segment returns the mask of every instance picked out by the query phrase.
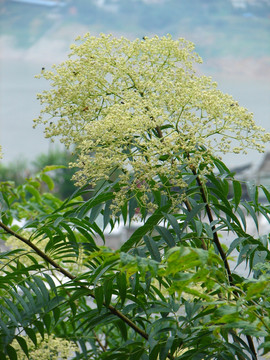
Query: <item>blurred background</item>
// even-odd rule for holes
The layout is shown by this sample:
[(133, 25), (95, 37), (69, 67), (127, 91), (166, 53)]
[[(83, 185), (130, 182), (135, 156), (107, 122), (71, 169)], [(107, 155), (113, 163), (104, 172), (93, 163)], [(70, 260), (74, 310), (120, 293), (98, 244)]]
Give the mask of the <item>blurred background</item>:
[[(77, 36), (89, 32), (93, 35), (97, 35), (101, 32), (127, 37), (133, 39), (145, 36), (172, 34), (173, 38), (183, 37), (195, 43), (197, 51), (204, 61), (198, 68), (199, 73), (211, 76), (217, 82), (221, 90), (234, 96), (240, 105), (247, 107), (254, 115), (256, 123), (270, 130), (270, 0), (90, 0), (0, 0), (0, 141), (4, 155), (0, 168), (0, 178), (5, 176), (23, 176), (49, 163), (69, 162), (71, 156), (63, 152), (61, 148), (43, 137), (43, 128), (32, 129), (32, 120), (39, 115), (40, 107), (35, 95), (48, 87), (46, 80), (33, 78), (44, 66), (47, 70), (53, 64), (65, 60), (71, 44)], [(270, 157), (249, 150), (248, 155), (227, 155), (224, 159), (228, 166), (240, 172), (246, 170), (250, 176), (264, 176), (263, 171), (270, 178)], [(270, 144), (266, 149), (270, 151)]]

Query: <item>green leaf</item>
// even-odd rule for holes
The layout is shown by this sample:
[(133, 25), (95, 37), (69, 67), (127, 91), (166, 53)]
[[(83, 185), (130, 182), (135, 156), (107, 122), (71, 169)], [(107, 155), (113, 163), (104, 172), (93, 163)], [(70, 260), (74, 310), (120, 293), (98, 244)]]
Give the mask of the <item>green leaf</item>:
[[(25, 296), (26, 296), (29, 301), (28, 300), (28, 304), (33, 312), (37, 311), (36, 310), (36, 307), (35, 300), (33, 296), (29, 290), (25, 287), (21, 285), (19, 285), (19, 287), (22, 291)], [(42, 301), (42, 297), (40, 300)]]
[(161, 360), (166, 360), (170, 351), (174, 340), (174, 336), (169, 336), (165, 345), (166, 346), (161, 346), (159, 358)]
[(1, 319), (0, 317), (0, 328), (2, 328), (2, 330), (7, 337), (10, 337), (12, 333), (12, 332)]
[(149, 217), (145, 224), (137, 229), (135, 231), (128, 240), (124, 243), (120, 249), (120, 251), (125, 252), (129, 250), (136, 244), (140, 241), (145, 234), (152, 231), (154, 227), (163, 217), (163, 211), (165, 211), (169, 209), (171, 204), (167, 204), (167, 205), (161, 208), (156, 210), (153, 215)]
[(244, 213), (241, 208), (242, 207), (238, 207), (237, 209), (237, 213), (238, 213), (241, 219), (243, 226), (243, 227), (246, 232), (246, 217)]
[(42, 181), (45, 182), (48, 187), (49, 190), (53, 190), (54, 188), (54, 183), (51, 177), (44, 173), (42, 173), (41, 176), (40, 175)]
[(220, 159), (216, 158), (213, 157), (213, 161), (215, 165), (220, 172), (222, 174), (231, 175), (231, 173), (229, 169), (227, 167)]
[(160, 348), (160, 344), (157, 344), (154, 348), (153, 346), (153, 350), (152, 348), (149, 355), (149, 360), (157, 360), (158, 358)]
[(152, 284), (151, 288), (159, 297), (163, 302), (166, 302), (166, 300), (164, 296), (160, 290), (156, 287), (153, 285)]
[(251, 267), (253, 268), (256, 264), (260, 263), (264, 263), (267, 257), (268, 253), (267, 251), (262, 251), (263, 250), (259, 251), (255, 251), (255, 253), (252, 260), (252, 264)]
[(258, 282), (251, 284), (248, 288), (248, 290), (246, 294), (246, 299), (249, 300), (253, 298), (255, 294), (257, 299), (259, 297), (267, 287), (269, 287), (269, 282), (267, 281), (258, 281)]
[(160, 226), (156, 225), (158, 226), (155, 226), (155, 230), (157, 230), (161, 236), (162, 238), (167, 244), (170, 248), (176, 246), (176, 245), (175, 241), (171, 233), (167, 228)]
[(17, 354), (14, 348), (10, 345), (8, 345), (6, 349), (7, 351), (8, 357), (9, 355), (10, 360), (17, 360)]
[(16, 328), (17, 325), (18, 327), (18, 322), (16, 318), (14, 316), (9, 310), (4, 307), (1, 307), (2, 312), (6, 314), (8, 318), (12, 321)]
[(75, 316), (77, 312), (78, 307), (76, 303), (71, 301), (69, 301), (69, 305), (73, 316)]
[(49, 166), (45, 166), (42, 171), (43, 172), (47, 172), (59, 169), (66, 169), (67, 167), (68, 166), (60, 165), (47, 165)]
[(50, 297), (49, 293), (44, 283), (41, 278), (37, 276), (33, 276), (33, 279), (41, 291), (41, 292), (43, 296), (43, 301), (48, 301)]
[(19, 336), (16, 336), (15, 338), (19, 344), (22, 350), (23, 350), (27, 357), (29, 356), (27, 344), (24, 338)]
[(266, 187), (262, 185), (259, 186), (262, 188), (262, 189), (266, 197), (268, 202), (270, 203), (270, 194)]
[(15, 291), (11, 291), (10, 289), (10, 293), (12, 293), (12, 294), (17, 300), (21, 305), (23, 308), (25, 313), (27, 314), (31, 314), (31, 311), (28, 305), (25, 301), (22, 296), (21, 296), (17, 293)]
[(102, 207), (103, 209), (103, 204), (102, 203), (95, 206), (91, 209), (89, 220), (90, 223), (93, 223), (96, 219), (101, 213)]
[(31, 294), (27, 295), (28, 299), (29, 297), (29, 301), (32, 305), (33, 310), (35, 307), (35, 303), (42, 304), (44, 303), (42, 294), (39, 289), (34, 282), (32, 282), (28, 280), (26, 280), (27, 285), (32, 289), (36, 296), (36, 299), (33, 299), (33, 295)]
[(104, 281), (104, 298), (106, 306), (109, 306), (111, 301), (112, 294), (113, 288), (113, 280), (110, 278), (109, 278)]
[(57, 295), (56, 286), (52, 278), (52, 277), (45, 273), (43, 274), (45, 278), (46, 278), (48, 283), (50, 286), (51, 290), (53, 290), (55, 294), (56, 295)]
[(258, 246), (259, 245), (253, 244), (245, 244), (241, 249), (238, 258), (237, 266), (244, 261), (247, 263), (248, 263), (250, 255)]
[(113, 192), (107, 192), (105, 193), (101, 193), (95, 196), (89, 200), (85, 202), (79, 207), (78, 208), (76, 212), (77, 213), (76, 218), (81, 218), (85, 216), (85, 214), (88, 214), (91, 209), (96, 206), (100, 204), (105, 203), (108, 201), (113, 199), (115, 197), (114, 196)]
[(40, 334), (43, 339), (44, 339), (44, 323), (41, 321), (36, 320), (34, 323), (35, 328), (36, 327)]
[(80, 221), (74, 218), (72, 218), (72, 222), (76, 225), (76, 230), (80, 232), (85, 238), (88, 242), (92, 244), (94, 248), (98, 248), (96, 246), (96, 244), (91, 234), (92, 230), (90, 226), (89, 225), (93, 226), (91, 225), (93, 224), (89, 224), (84, 221)]
[(254, 210), (248, 202), (245, 202), (241, 204), (246, 208), (246, 209), (253, 219), (254, 222), (256, 226), (256, 229), (259, 230), (259, 227), (258, 218)]
[(200, 213), (203, 208), (205, 208), (205, 204), (203, 203), (196, 205), (189, 213), (188, 211), (184, 224), (182, 226), (180, 237), (181, 239), (183, 232), (192, 219)]
[(179, 223), (178, 223), (176, 218), (174, 218), (176, 217), (170, 214), (163, 213), (164, 216), (173, 229), (179, 240), (181, 240), (181, 232)]
[(224, 206), (226, 206), (230, 207), (230, 204), (228, 200), (227, 199), (227, 194), (224, 192), (227, 190), (223, 190), (223, 191), (219, 189), (210, 187), (211, 192), (214, 193), (214, 197), (211, 198), (212, 202), (215, 203), (217, 202), (217, 199), (221, 200), (223, 202)]
[(117, 280), (117, 284), (122, 305), (124, 304), (126, 297), (127, 288), (126, 275), (125, 273), (118, 273), (116, 278)]
[(134, 194), (133, 198), (132, 196), (129, 202), (129, 222), (130, 224), (136, 212), (136, 210), (138, 207), (138, 203), (136, 198)]
[[(105, 243), (105, 241), (104, 232), (100, 229), (96, 223), (92, 223), (94, 224), (91, 224), (91, 226), (94, 232), (95, 232), (100, 236), (104, 243)], [(95, 242), (93, 238), (91, 236), (91, 244), (94, 245), (94, 249), (96, 249), (97, 248)], [(88, 237), (89, 239), (89, 234)]]
[(126, 324), (123, 321), (119, 320), (115, 322), (116, 327), (117, 326), (121, 333), (121, 335), (124, 341), (128, 340), (127, 339), (127, 328)]
[(127, 219), (128, 209), (128, 205), (126, 201), (123, 206), (121, 208), (121, 214), (123, 219), (124, 225), (126, 225)]
[(256, 205), (258, 204), (258, 188), (254, 183), (248, 182), (247, 181), (246, 185), (248, 193), (249, 196), (252, 202)]
[(108, 265), (104, 266), (105, 264), (104, 263), (97, 267), (92, 275), (92, 282), (94, 279), (94, 285), (95, 287), (98, 282), (101, 277), (102, 279), (103, 274), (104, 274), (111, 268), (115, 265), (115, 260), (113, 257), (112, 261)]
[(37, 340), (36, 335), (33, 329), (25, 327), (24, 330), (28, 336), (34, 344), (36, 347), (37, 345)]
[(236, 248), (240, 245), (241, 245), (242, 241), (246, 240), (245, 239), (244, 237), (239, 237), (241, 238), (237, 238), (234, 240), (233, 241), (230, 245), (230, 246), (227, 252), (227, 256)]
[(103, 305), (103, 297), (104, 293), (103, 290), (103, 286), (96, 286), (94, 292), (95, 297), (99, 313), (101, 312)]
[(240, 202), (242, 194), (242, 187), (240, 182), (236, 180), (233, 180), (234, 197), (235, 208), (236, 210)]
[(158, 247), (155, 241), (150, 237), (146, 235), (145, 234), (144, 239), (145, 243), (148, 250), (151, 256), (151, 258), (159, 262), (161, 262), (161, 259)]
[(56, 307), (58, 308), (54, 308), (53, 311), (54, 321), (56, 325), (58, 321), (60, 317), (61, 312), (60, 309), (61, 308)]
[(196, 233), (198, 234), (195, 234), (199, 237), (201, 236), (203, 228), (203, 225), (201, 221), (199, 220), (194, 220), (195, 227), (196, 229)]
[(49, 313), (46, 313), (43, 317), (43, 321), (45, 325), (47, 332), (50, 333), (51, 321), (51, 317)]
[(36, 202), (40, 204), (41, 202), (41, 196), (38, 190), (33, 186), (29, 184), (26, 184), (25, 186), (25, 190), (32, 194), (34, 197), (36, 201)]
[(233, 212), (231, 208), (231, 207), (220, 205), (222, 204), (215, 204), (216, 207), (221, 210), (226, 214), (227, 214), (230, 220), (233, 220), (241, 229), (241, 225), (238, 219)]
[(112, 212), (111, 207), (112, 201), (110, 200), (106, 202), (103, 214), (103, 229), (104, 231), (107, 226), (109, 224)]
[(3, 299), (7, 304), (10, 309), (13, 313), (17, 320), (17, 322), (23, 323), (23, 320), (19, 311), (16, 305), (7, 298), (5, 296)]

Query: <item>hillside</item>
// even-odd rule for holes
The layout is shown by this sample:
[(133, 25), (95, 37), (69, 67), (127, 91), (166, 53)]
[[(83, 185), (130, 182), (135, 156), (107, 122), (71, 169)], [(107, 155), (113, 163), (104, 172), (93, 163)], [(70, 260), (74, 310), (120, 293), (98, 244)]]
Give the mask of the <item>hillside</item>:
[(162, 35), (169, 33), (176, 37), (183, 36), (196, 43), (196, 47), (201, 56), (205, 58), (216, 58), (230, 56), (238, 58), (261, 58), (270, 56), (270, 5), (269, 1), (221, 0), (192, 0), (188, 1), (174, 0), (77, 0), (61, 1), (65, 6), (48, 7), (2, 0), (0, 13), (1, 35), (12, 36), (15, 46), (22, 48), (29, 48), (40, 39), (44, 34), (51, 33), (61, 26), (74, 26), (78, 24), (86, 26), (92, 32), (111, 32), (132, 37), (157, 34)]

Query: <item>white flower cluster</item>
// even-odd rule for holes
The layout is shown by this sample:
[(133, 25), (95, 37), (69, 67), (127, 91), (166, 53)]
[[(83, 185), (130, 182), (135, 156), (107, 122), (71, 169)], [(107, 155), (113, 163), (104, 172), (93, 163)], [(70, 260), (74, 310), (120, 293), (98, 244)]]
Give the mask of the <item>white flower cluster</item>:
[(26, 337), (25, 338), (29, 352), (29, 356), (28, 358), (15, 340), (11, 345), (16, 349), (16, 353), (19, 360), (37, 360), (35, 359), (44, 360), (67, 360), (74, 356), (75, 351), (79, 351), (79, 347), (75, 343), (61, 338), (57, 338), (53, 335), (49, 336), (45, 334), (44, 339), (37, 333), (37, 342), (38, 344), (36, 348), (30, 338)]
[(40, 75), (49, 80), (52, 86), (50, 90), (37, 95), (44, 106), (40, 116), (34, 122), (46, 124), (45, 133), (47, 138), (59, 137), (66, 146), (75, 146), (79, 160), (73, 165), (79, 168), (75, 177), (79, 185), (89, 180), (94, 184), (101, 179), (109, 179), (116, 168), (119, 172), (122, 186), (122, 194), (117, 200), (121, 206), (127, 187), (134, 191), (140, 186), (140, 191), (146, 193), (141, 202), (147, 202), (147, 193), (150, 181), (166, 176), (171, 186), (185, 187), (179, 168), (184, 165), (197, 167), (202, 163), (211, 168), (211, 155), (230, 152), (238, 153), (250, 148), (263, 152), (265, 142), (269, 141), (270, 135), (262, 128), (255, 125), (252, 114), (235, 102), (232, 97), (219, 91), (216, 83), (206, 76), (197, 76), (193, 67), (196, 62), (200, 63), (201, 59), (194, 51), (194, 45), (182, 39), (174, 40), (170, 36), (139, 39), (133, 41), (102, 34), (98, 38), (87, 34), (82, 38), (77, 38), (79, 44), (70, 46), (72, 50), (68, 60), (57, 66), (51, 71), (45, 71)]

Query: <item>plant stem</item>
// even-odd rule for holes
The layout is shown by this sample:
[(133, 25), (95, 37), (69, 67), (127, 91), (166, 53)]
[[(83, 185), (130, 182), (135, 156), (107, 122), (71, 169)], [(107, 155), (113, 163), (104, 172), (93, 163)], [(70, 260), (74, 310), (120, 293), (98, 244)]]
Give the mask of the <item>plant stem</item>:
[[(225, 253), (221, 245), (217, 234), (215, 225), (211, 225), (211, 227), (213, 234), (213, 238), (214, 244), (215, 244), (224, 263), (225, 268), (228, 276), (229, 282), (231, 286), (234, 286), (234, 282), (232, 276), (229, 264)], [(205, 207), (210, 224), (214, 221), (211, 209), (208, 203), (207, 197), (202, 183), (195, 169), (193, 168), (192, 167), (192, 171), (195, 176), (196, 176), (196, 180), (198, 185), (199, 186), (202, 198), (205, 204)], [(250, 335), (246, 335), (247, 341), (252, 354), (252, 358), (253, 360), (257, 360), (257, 357), (256, 352), (252, 338)], [(233, 291), (234, 295), (238, 298), (238, 295), (237, 291)]]
[(200, 190), (203, 202), (205, 203), (205, 207), (209, 221), (210, 223), (213, 234), (213, 240), (224, 263), (225, 268), (227, 273), (230, 285), (233, 286), (234, 284), (231, 273), (230, 267), (225, 253), (221, 245), (217, 234), (215, 225), (211, 225), (214, 221), (211, 209), (208, 203), (206, 194), (202, 183), (195, 169), (193, 168), (192, 167), (192, 171), (195, 176), (196, 176), (196, 180)]
[(105, 347), (101, 342), (96, 333), (94, 331), (94, 337), (97, 342), (101, 348), (103, 352), (106, 352), (106, 348)]

